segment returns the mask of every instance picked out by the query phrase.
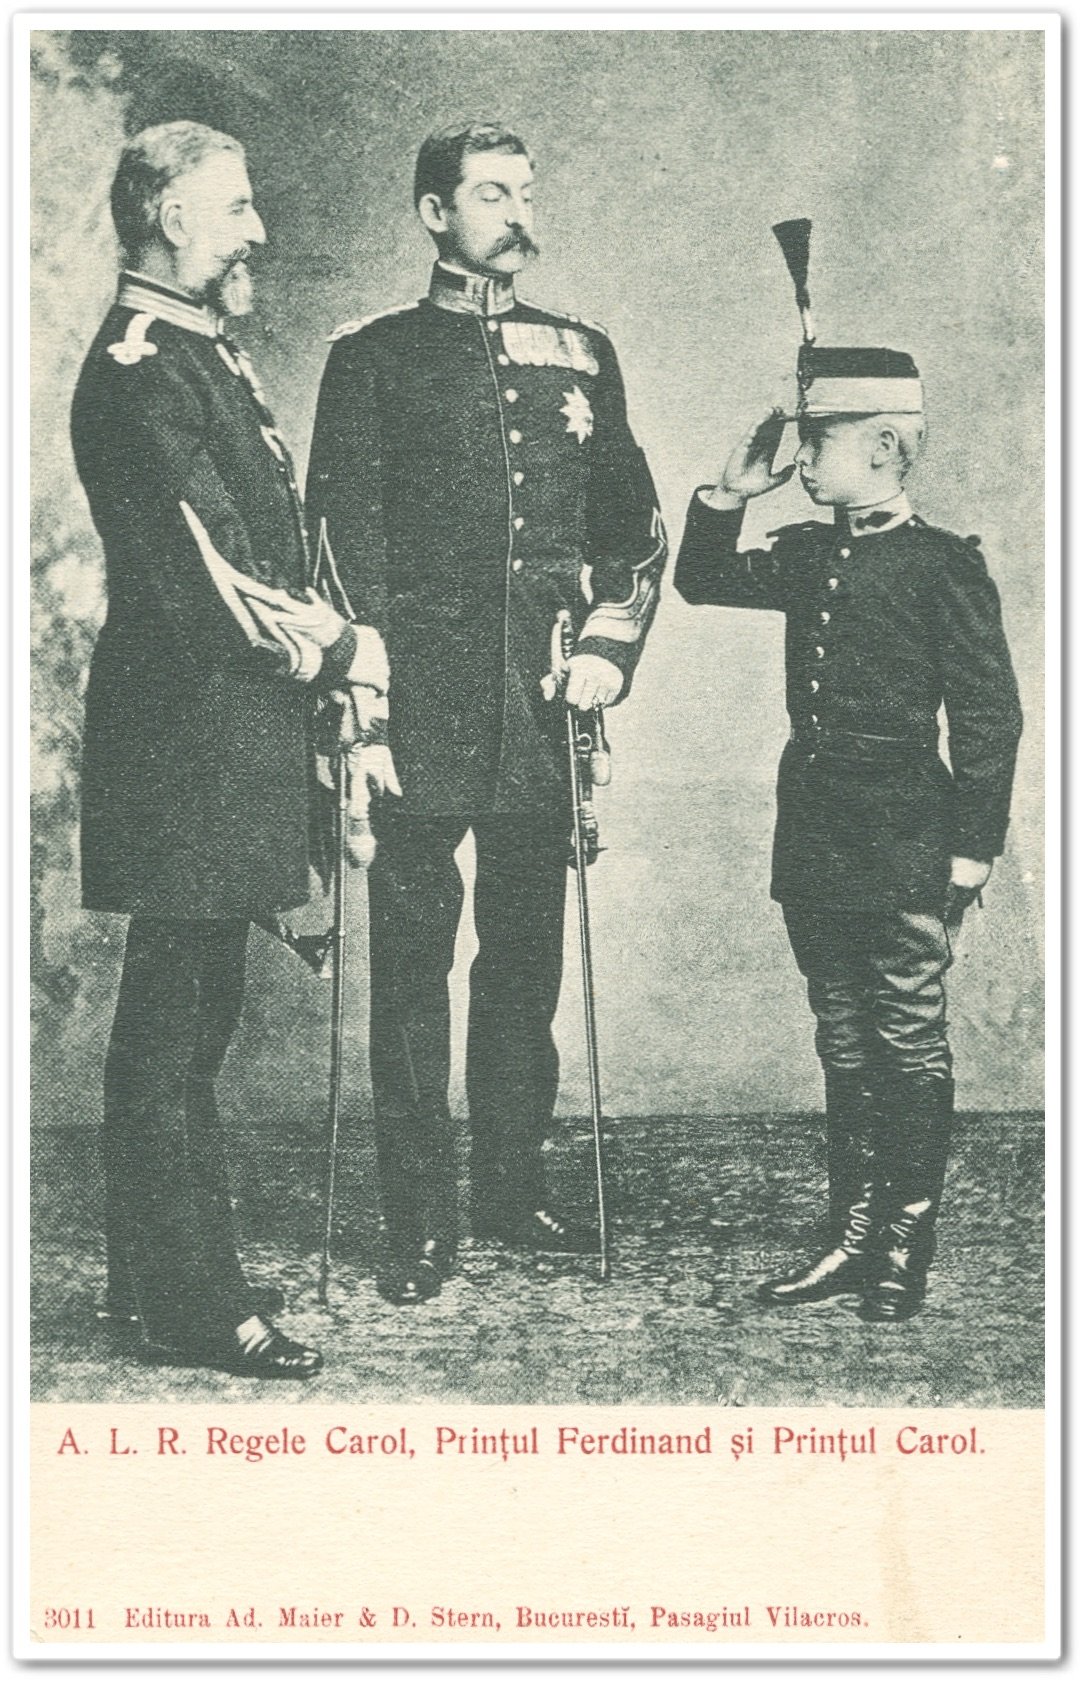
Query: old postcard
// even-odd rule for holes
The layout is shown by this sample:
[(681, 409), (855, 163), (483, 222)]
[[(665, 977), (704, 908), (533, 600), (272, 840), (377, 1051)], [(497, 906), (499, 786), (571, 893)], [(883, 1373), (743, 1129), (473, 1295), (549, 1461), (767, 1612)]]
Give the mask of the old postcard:
[(1045, 1132), (1046, 873), (1045, 768), (1057, 765), (1055, 635), (1046, 667), (1047, 566), (1056, 603), (1059, 29), (1054, 15), (24, 15), (15, 20), (17, 138), (28, 164), (17, 207), (16, 593), (33, 630), (14, 658), (28, 696), (30, 1030), (19, 1069), (15, 1215), (28, 1360), (15, 1381), (21, 1514), (14, 1609), (17, 1654), (32, 1659), (1049, 1658), (1059, 1652), (1055, 1265), (1056, 1090)]

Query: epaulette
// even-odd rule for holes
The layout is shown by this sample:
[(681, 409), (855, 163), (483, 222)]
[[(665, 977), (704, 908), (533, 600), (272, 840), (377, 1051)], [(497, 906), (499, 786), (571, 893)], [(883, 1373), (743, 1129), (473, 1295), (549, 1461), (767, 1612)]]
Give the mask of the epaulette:
[(158, 353), (158, 346), (147, 338), (148, 329), (156, 318), (152, 313), (138, 312), (131, 317), (123, 339), (106, 347), (108, 353), (120, 366), (131, 366)]
[(519, 301), (525, 306), (568, 323), (586, 328), (601, 334), (606, 338), (610, 338), (608, 329), (598, 322), (556, 309), (549, 305), (545, 305), (530, 299), (520, 297)]
[(949, 530), (930, 525), (918, 516), (914, 516), (909, 523), (918, 529), (947, 544), (958, 554), (978, 564), (985, 565), (984, 557), (981, 550), (982, 540), (979, 534), (960, 535)]
[(333, 342), (357, 332), (377, 321), (387, 317), (405, 313), (417, 307), (418, 299), (410, 302), (375, 312), (363, 318), (342, 323), (326, 336), (326, 342)]

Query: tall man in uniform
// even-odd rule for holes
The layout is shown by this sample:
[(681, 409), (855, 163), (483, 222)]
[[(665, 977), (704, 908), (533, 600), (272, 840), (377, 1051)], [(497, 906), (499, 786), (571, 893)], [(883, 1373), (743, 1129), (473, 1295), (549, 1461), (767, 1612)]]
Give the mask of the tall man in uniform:
[(126, 264), (116, 297), (88, 353), (75, 391), (71, 422), (75, 460), (105, 552), (109, 611), (93, 655), (86, 702), (81, 839), (84, 906), (130, 916), (122, 977), (106, 1065), (103, 1143), (107, 1191), (108, 1311), (119, 1321), (139, 1320), (147, 1341), (189, 1360), (268, 1378), (306, 1378), (320, 1368), (320, 1354), (288, 1339), (268, 1319), (283, 1295), (252, 1288), (242, 1272), (235, 1245), (214, 1084), (241, 1013), (248, 924), (308, 898), (307, 795), (313, 688), (383, 677), (372, 647), (307, 586), (307, 539), (291, 463), (248, 359), (223, 329), (223, 316), (247, 311), (252, 290), (246, 259), (264, 236), (239, 142), (194, 122), (178, 121), (145, 130), (126, 143), (112, 188), (112, 212)]
[[(795, 467), (773, 470), (786, 419), (779, 410), (756, 424), (730, 455), (719, 484), (695, 492), (677, 564), (676, 588), (688, 602), (777, 610), (786, 615), (786, 697), (792, 728), (780, 765), (772, 883), (816, 1020), (816, 1046), (825, 1072), (829, 1185), (829, 1242), (811, 1261), (760, 1288), (764, 1299), (785, 1306), (857, 1291), (864, 1319), (894, 1323), (915, 1314), (923, 1302), (949, 1148), (955, 1091), (946, 1028), (944, 977), (965, 907), (979, 894), (1004, 843), (1021, 714), (996, 592), (976, 540), (932, 528), (912, 510), (901, 484), (924, 439), (923, 388), (911, 357), (891, 350), (805, 347), (801, 350), (796, 465), (811, 499), (835, 518), (781, 527), (766, 550), (739, 548), (746, 502), (783, 484)], [(946, 708), (951, 768), (938, 755), (938, 709)]]
[(423, 144), (416, 166), (414, 203), (439, 252), (426, 298), (337, 330), (321, 386), (307, 489), (309, 524), (342, 611), (385, 636), (391, 669), (389, 744), (404, 794), (380, 798), (373, 822), (379, 849), (371, 873), (371, 1057), (381, 1189), (393, 1260), (378, 1286), (393, 1303), (416, 1303), (436, 1293), (455, 1256), (456, 1217), (449, 1107), (449, 972), (463, 895), (453, 853), (470, 827), (476, 842), (475, 917), (480, 950), (472, 968), (467, 1055), (473, 1234), (560, 1252), (587, 1244), (587, 1234), (555, 1212), (540, 1158), (557, 1091), (558, 1059), (550, 1030), (560, 988), (570, 822), (563, 710), (541, 692), (556, 614), (569, 611), (577, 635), (565, 698), (571, 706), (613, 705), (626, 693), (655, 608), (666, 547), (653, 482), (630, 429), (615, 350), (603, 329), (520, 300), (512, 279), (533, 252), (533, 167), (521, 139), (496, 124), (474, 123), (437, 132)]

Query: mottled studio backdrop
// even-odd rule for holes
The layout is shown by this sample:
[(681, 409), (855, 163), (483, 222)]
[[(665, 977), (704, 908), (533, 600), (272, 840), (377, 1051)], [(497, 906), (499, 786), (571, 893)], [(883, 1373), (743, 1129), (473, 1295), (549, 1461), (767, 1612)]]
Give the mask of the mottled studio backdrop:
[[(727, 444), (794, 361), (798, 319), (770, 223), (805, 213), (815, 219), (812, 283), (823, 342), (890, 344), (913, 352), (927, 383), (931, 439), (910, 490), (929, 521), (980, 535), (1002, 596), (1027, 717), (1009, 844), (952, 976), (953, 1036), (964, 1107), (1031, 1107), (1041, 1102), (1043, 93), (1041, 34), (929, 32), (472, 32), (46, 32), (35, 36), (33, 139), (34, 920), (36, 1121), (94, 1121), (125, 921), (79, 912), (76, 829), (81, 701), (91, 643), (103, 612), (101, 558), (70, 460), (66, 414), (78, 365), (113, 292), (115, 257), (106, 194), (124, 134), (183, 115), (229, 130), (244, 141), (270, 244), (257, 263), (258, 305), (243, 334), (303, 467), (327, 334), (338, 322), (411, 299), (424, 289), (432, 250), (414, 221), (410, 190), (414, 152), (426, 130), (462, 115), (501, 116), (522, 132), (537, 155), (540, 262), (523, 283), (526, 295), (605, 323), (620, 351), (634, 425), (656, 475), (675, 551), (692, 485), (715, 475)], [(775, 766), (785, 731), (778, 617), (684, 606), (667, 586), (632, 699), (613, 717), (614, 785), (599, 801), (607, 852), (591, 874), (606, 1108), (616, 1115), (806, 1108), (821, 1098), (806, 1005), (768, 885)], [(229, 1112), (273, 1127), (322, 1115), (327, 991), (288, 954), (254, 932), (246, 1021), (223, 1084)], [(349, 1109), (367, 1111), (365, 893), (354, 880)], [(574, 962), (557, 1025), (565, 1064), (559, 1111), (577, 1115), (587, 1104)], [(753, 508), (749, 534), (800, 516), (807, 501), (795, 486)], [(472, 930), (464, 929), (456, 991), (460, 1024)]]

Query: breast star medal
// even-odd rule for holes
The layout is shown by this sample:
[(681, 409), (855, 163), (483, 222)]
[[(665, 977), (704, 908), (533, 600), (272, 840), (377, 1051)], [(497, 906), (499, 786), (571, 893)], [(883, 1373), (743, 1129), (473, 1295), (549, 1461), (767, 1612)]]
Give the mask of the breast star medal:
[(560, 411), (567, 419), (566, 431), (575, 434), (580, 445), (591, 436), (593, 429), (593, 414), (588, 399), (578, 384), (572, 390), (562, 393), (566, 401)]

